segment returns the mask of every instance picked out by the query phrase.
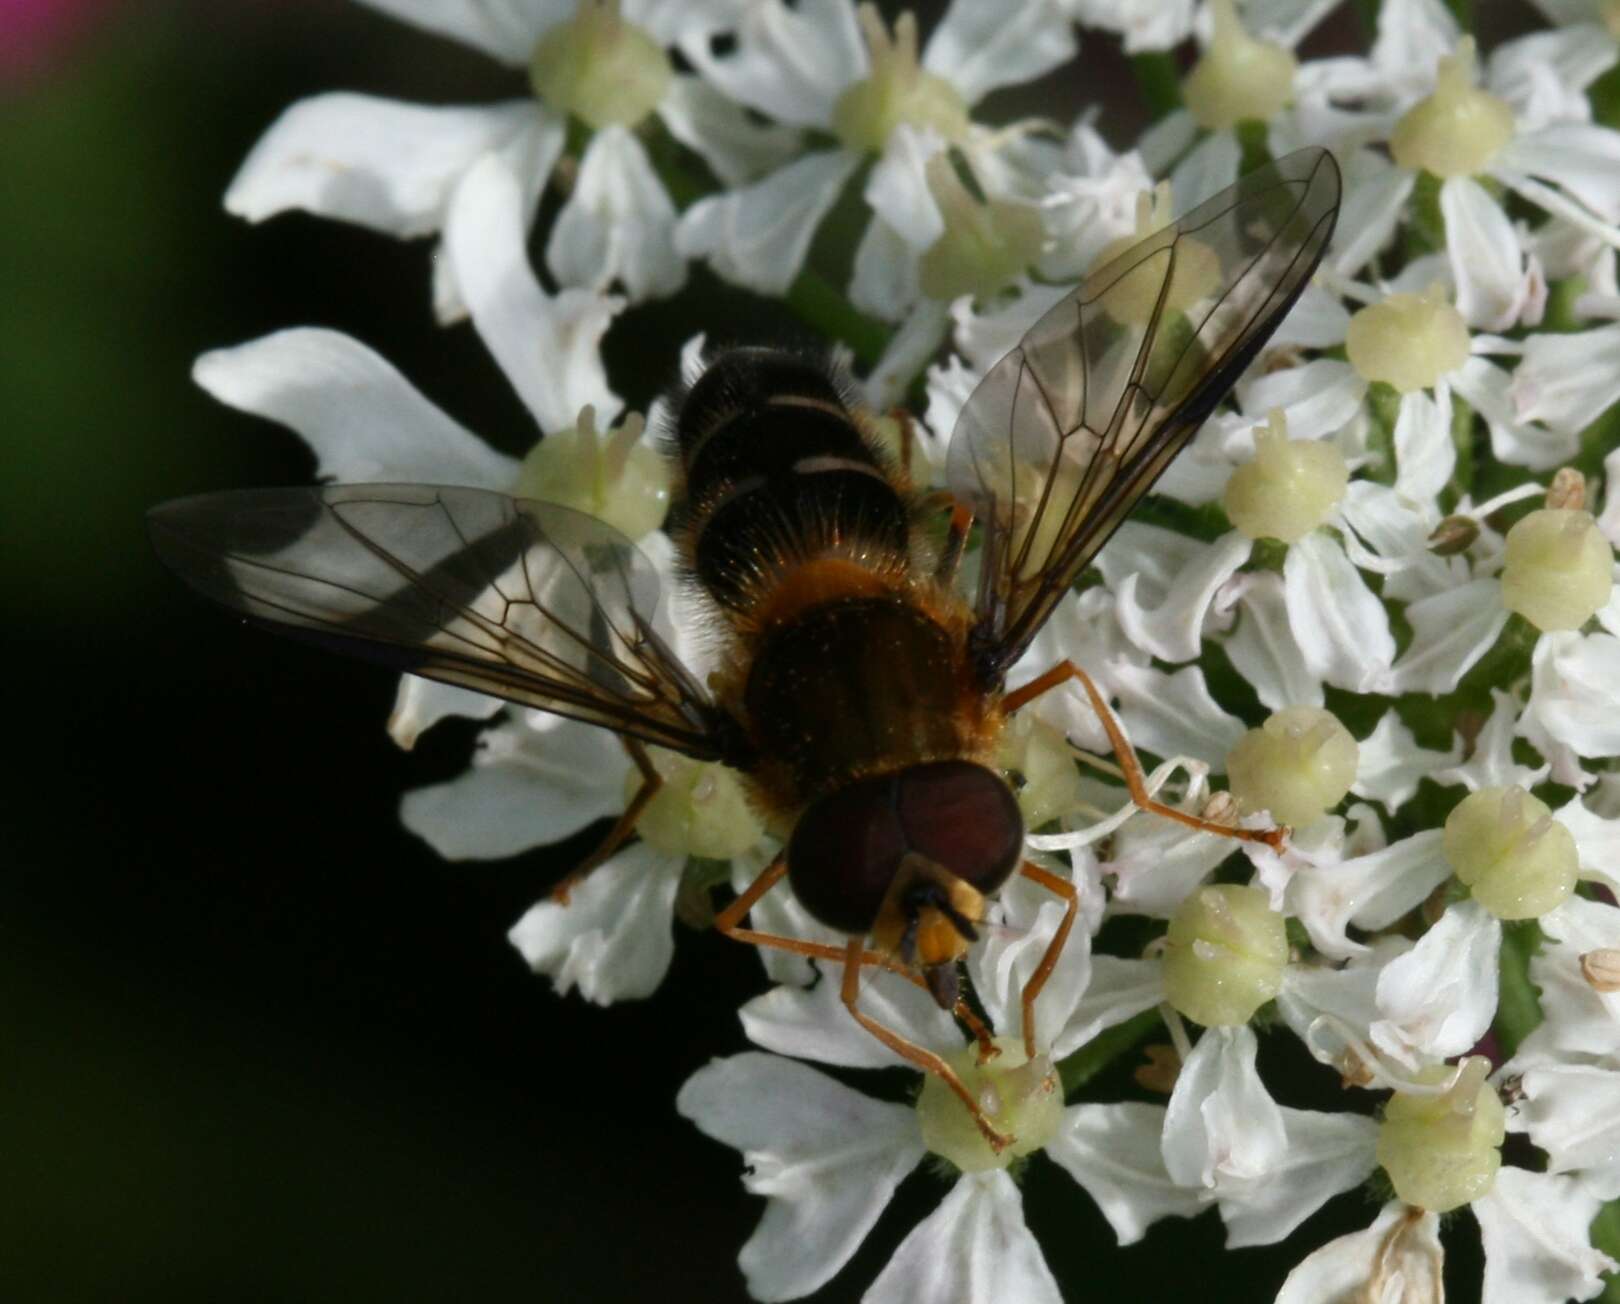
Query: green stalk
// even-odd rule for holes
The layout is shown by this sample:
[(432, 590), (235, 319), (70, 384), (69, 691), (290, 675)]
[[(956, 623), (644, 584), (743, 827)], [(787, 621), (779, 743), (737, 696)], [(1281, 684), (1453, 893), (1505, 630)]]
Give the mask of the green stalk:
[(1504, 1058), (1511, 1058), (1524, 1040), (1543, 1020), (1538, 991), (1530, 979), (1529, 961), (1539, 948), (1542, 936), (1539, 926), (1533, 919), (1504, 927), (1500, 953), (1500, 984), (1498, 1008), (1493, 1025)]
[[(1620, 1261), (1620, 1201), (1612, 1201), (1600, 1208), (1590, 1227), (1590, 1237), (1592, 1246), (1613, 1258)], [(1596, 1298), (1599, 1304), (1620, 1304), (1620, 1272), (1606, 1275), (1604, 1292)]]
[(1147, 106), (1155, 122), (1181, 105), (1178, 71), (1173, 57), (1167, 52), (1155, 51), (1131, 56), (1131, 65), (1143, 103)]
[(816, 272), (806, 269), (800, 273), (785, 295), (786, 303), (804, 322), (821, 334), (848, 344), (858, 360), (868, 366), (875, 365), (881, 358), (890, 338), (890, 330), (881, 323), (858, 312), (840, 292)]
[(1061, 1062), (1058, 1067), (1066, 1096), (1077, 1090), (1121, 1055), (1135, 1047), (1142, 1039), (1161, 1024), (1161, 1016), (1156, 1008), (1141, 1013), (1122, 1023), (1104, 1030)]

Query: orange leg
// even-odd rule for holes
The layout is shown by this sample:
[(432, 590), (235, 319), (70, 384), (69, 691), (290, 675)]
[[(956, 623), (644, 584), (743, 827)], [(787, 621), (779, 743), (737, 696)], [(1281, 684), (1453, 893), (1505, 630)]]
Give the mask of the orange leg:
[(863, 952), (861, 938), (852, 938), (847, 947), (844, 976), (841, 993), (842, 1001), (854, 1019), (888, 1048), (916, 1067), (939, 1077), (961, 1101), (971, 1114), (979, 1130), (994, 1151), (1000, 1153), (1014, 1138), (996, 1130), (954, 1069), (939, 1055), (906, 1039), (862, 1012), (858, 1007), (860, 970)]
[(1284, 848), (1287, 830), (1282, 828), (1251, 830), (1222, 825), (1176, 809), (1151, 797), (1147, 791), (1142, 766), (1094, 681), (1074, 662), (1066, 660), (1003, 698), (1003, 711), (1010, 715), (1040, 695), (1072, 679), (1080, 682), (1106, 732), (1121, 766), (1130, 797), (1138, 807), (1197, 829), (1237, 839), (1262, 842), (1279, 851)]
[(949, 584), (954, 578), (964, 550), (973, 519), (973, 512), (962, 504), (953, 500), (951, 517), (946, 538), (935, 571), (935, 580), (942, 584)]
[[(750, 944), (777, 949), (805, 957), (839, 961), (850, 966), (851, 949), (740, 927), (741, 921), (761, 898), (785, 876), (786, 860), (779, 854), (760, 875), (715, 918), (714, 927), (726, 937)], [(918, 987), (926, 989), (926, 981), (888, 955), (862, 947), (858, 938), (852, 940), (850, 946), (855, 948), (854, 969), (871, 965), (897, 974)], [(981, 1063), (999, 1054), (989, 1030), (965, 1002), (959, 999), (952, 1013), (966, 1025), (976, 1041)], [(865, 1016), (857, 1015), (857, 1020), (867, 1027)]]
[(641, 742), (620, 735), (620, 740), (642, 776), (641, 784), (621, 815), (596, 850), (555, 885), (550, 896), (559, 904), (567, 906), (572, 889), (614, 854), (632, 834), (639, 819), (665, 781), (653, 765)]
[(1032, 1061), (1036, 1054), (1036, 1037), (1034, 1011), (1035, 1001), (1049, 978), (1066, 944), (1077, 912), (1078, 892), (1072, 883), (1029, 862), (1023, 862), (1020, 873), (1065, 900), (1065, 914), (1036, 969), (1024, 987), (1021, 1002), (1026, 1057)]

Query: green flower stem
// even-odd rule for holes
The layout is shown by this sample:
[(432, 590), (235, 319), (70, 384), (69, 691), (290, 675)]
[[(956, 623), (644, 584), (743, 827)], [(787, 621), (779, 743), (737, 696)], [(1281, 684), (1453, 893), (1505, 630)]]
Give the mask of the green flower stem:
[(1453, 14), (1463, 32), (1471, 32), (1474, 28), (1474, 7), (1473, 0), (1446, 0), (1446, 4)]
[(1155, 122), (1181, 105), (1179, 77), (1174, 59), (1167, 51), (1143, 53), (1131, 56), (1131, 65), (1142, 101), (1148, 108)]
[(858, 312), (840, 292), (815, 271), (803, 270), (787, 291), (785, 302), (802, 320), (821, 334), (848, 344), (857, 359), (867, 366), (875, 365), (881, 358), (890, 338), (891, 331), (881, 323)]
[(1543, 1016), (1537, 989), (1530, 979), (1529, 960), (1539, 948), (1542, 938), (1541, 930), (1534, 919), (1504, 927), (1499, 960), (1500, 977), (1499, 1002), (1493, 1026), (1504, 1058), (1512, 1058), (1525, 1038), (1542, 1022)]
[(1120, 1056), (1135, 1047), (1142, 1039), (1162, 1023), (1160, 1012), (1157, 1008), (1141, 1013), (1122, 1023), (1104, 1030), (1061, 1062), (1058, 1067), (1066, 1096), (1080, 1088)]

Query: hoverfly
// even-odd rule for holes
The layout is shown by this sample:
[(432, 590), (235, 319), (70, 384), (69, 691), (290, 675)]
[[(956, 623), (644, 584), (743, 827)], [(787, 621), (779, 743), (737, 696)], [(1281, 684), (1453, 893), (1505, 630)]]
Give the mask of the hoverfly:
[[(1312, 276), (1334, 230), (1341, 185), (1333, 157), (1316, 148), (1267, 165), (1107, 264), (1044, 315), (971, 394), (951, 440), (947, 472), (953, 508), (943, 543), (929, 542), (926, 501), (876, 445), (869, 419), (826, 368), (781, 351), (747, 347), (714, 357), (681, 397), (670, 443), (680, 481), (671, 526), (686, 573), (705, 597), (723, 645), (719, 671), (702, 684), (654, 631), (658, 581), (652, 566), (609, 525), (559, 506), (460, 487), (368, 484), (201, 495), (156, 507), (149, 518), (159, 556), (200, 592), (259, 623), (403, 670), (603, 726), (622, 736), (645, 781), (611, 838), (622, 841), (660, 781), (643, 747), (647, 743), (734, 768), (769, 822), (791, 830), (782, 854), (715, 919), (729, 937), (843, 963), (842, 1000), (858, 1023), (911, 1063), (946, 1080), (995, 1147), (1006, 1145), (950, 1066), (859, 1009), (862, 967), (888, 967), (922, 986), (990, 1043), (957, 991), (957, 965), (977, 936), (990, 896), (1019, 872), (1065, 899), (1066, 916), (1021, 997), (1026, 1050), (1035, 1055), (1033, 1003), (1062, 950), (1077, 909), (1073, 885), (1024, 860), (1021, 810), (993, 760), (1007, 718), (1040, 694), (1075, 679), (1105, 725), (1138, 806), (1204, 829), (1276, 843), (1281, 831), (1228, 829), (1150, 800), (1134, 755), (1091, 678), (1067, 661), (1010, 690), (1005, 679), (1066, 591), (1258, 353)], [(745, 928), (753, 905), (784, 877), (812, 916), (849, 936), (840, 947)], [(980, 542), (975, 583), (960, 578), (973, 522)]]

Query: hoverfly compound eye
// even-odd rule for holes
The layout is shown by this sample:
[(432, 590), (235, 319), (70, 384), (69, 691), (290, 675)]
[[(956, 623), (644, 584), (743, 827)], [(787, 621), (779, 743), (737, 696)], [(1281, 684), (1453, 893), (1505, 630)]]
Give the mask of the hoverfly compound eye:
[(799, 819), (788, 848), (788, 874), (794, 894), (818, 921), (853, 935), (869, 932), (877, 919), (903, 860), (909, 853), (937, 865), (986, 896), (996, 891), (1019, 865), (1024, 828), (1016, 800), (1004, 780), (984, 767), (964, 760), (920, 764), (895, 773), (857, 781), (819, 800)]

